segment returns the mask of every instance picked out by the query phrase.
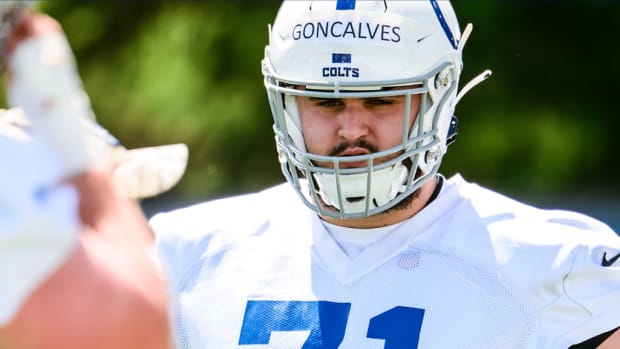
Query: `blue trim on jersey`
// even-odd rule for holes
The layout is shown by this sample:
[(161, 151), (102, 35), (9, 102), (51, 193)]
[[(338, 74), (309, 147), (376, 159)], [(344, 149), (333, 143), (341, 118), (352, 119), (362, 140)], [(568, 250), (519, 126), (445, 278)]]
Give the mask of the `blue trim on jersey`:
[(336, 9), (337, 10), (351, 10), (355, 9), (355, 6), (356, 0), (337, 0)]
[(444, 31), (451, 45), (454, 49), (457, 49), (457, 42), (451, 30), (446, 21), (436, 0), (430, 0), (430, 2), (440, 23), (440, 24)]

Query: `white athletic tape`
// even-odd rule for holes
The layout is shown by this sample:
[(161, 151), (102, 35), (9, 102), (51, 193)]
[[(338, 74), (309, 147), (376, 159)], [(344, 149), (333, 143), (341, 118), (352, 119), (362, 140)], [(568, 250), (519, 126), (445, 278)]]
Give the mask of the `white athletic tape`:
[(8, 59), (8, 67), (11, 74), (8, 89), (8, 101), (11, 106), (18, 106), (23, 109), (31, 123), (32, 133), (50, 145), (60, 156), (63, 162), (63, 176), (70, 176), (82, 171), (94, 161), (95, 152), (85, 140), (83, 128), (80, 124), (79, 119), (94, 119), (89, 100), (83, 89), (72, 52), (66, 39), (62, 33), (52, 33), (29, 38), (20, 43), (13, 54)]
[(185, 171), (188, 159), (188, 147), (184, 144), (173, 144), (169, 145), (139, 148), (117, 152), (113, 155), (115, 164), (114, 171), (114, 181), (127, 196), (134, 198), (145, 198), (157, 195), (168, 190), (178, 183)]

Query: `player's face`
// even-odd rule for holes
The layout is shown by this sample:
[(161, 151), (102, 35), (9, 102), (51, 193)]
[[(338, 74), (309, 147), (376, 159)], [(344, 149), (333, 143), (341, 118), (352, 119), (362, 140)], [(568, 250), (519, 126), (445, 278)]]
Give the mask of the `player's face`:
[[(402, 142), (404, 115), (406, 97), (402, 96), (367, 98), (349, 98), (345, 99), (319, 98), (297, 96), (297, 104), (299, 109), (301, 124), (307, 150), (314, 154), (334, 156), (345, 156), (362, 155), (384, 150), (396, 146)], [(410, 121), (407, 127), (411, 129), (418, 112), (420, 101), (420, 95), (412, 95), (410, 109)], [(348, 167), (368, 166), (366, 162), (356, 163), (346, 163)], [(384, 162), (390, 158), (378, 158), (375, 164)], [(332, 163), (322, 163), (317, 165), (328, 167), (333, 167)]]

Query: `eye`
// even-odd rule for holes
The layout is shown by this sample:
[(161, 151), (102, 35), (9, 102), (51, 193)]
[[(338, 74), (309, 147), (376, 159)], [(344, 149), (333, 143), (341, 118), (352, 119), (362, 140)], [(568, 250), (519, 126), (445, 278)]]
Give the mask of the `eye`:
[(319, 107), (328, 108), (332, 108), (339, 107), (343, 105), (343, 101), (340, 99), (333, 99), (329, 98), (331, 99), (319, 99), (314, 101), (314, 104)]
[(384, 98), (368, 98), (364, 100), (365, 104), (371, 106), (380, 106), (393, 105), (397, 103), (397, 99), (393, 98), (388, 98), (382, 97)]

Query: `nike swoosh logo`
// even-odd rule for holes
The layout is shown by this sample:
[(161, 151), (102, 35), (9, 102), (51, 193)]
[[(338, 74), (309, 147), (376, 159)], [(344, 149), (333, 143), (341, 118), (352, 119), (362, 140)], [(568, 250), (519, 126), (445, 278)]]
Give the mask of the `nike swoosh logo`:
[(424, 40), (430, 36), (430, 35), (431, 34), (427, 35), (421, 38), (417, 39), (417, 43), (419, 43)]
[(616, 255), (609, 259), (607, 259), (607, 254), (608, 253), (604, 252), (601, 265), (604, 267), (608, 267), (613, 265), (620, 257), (620, 253), (617, 253)]

